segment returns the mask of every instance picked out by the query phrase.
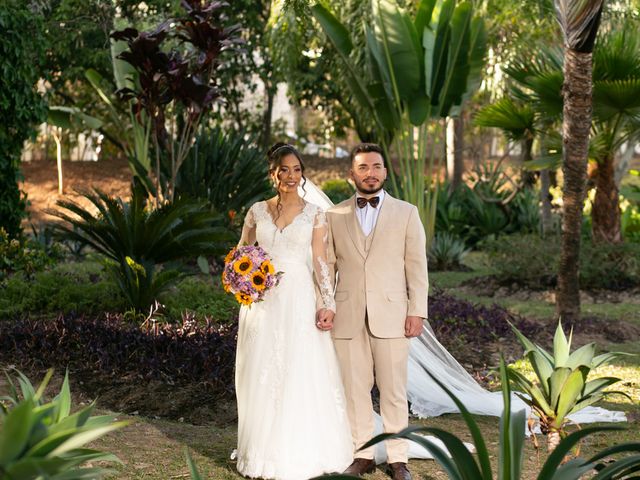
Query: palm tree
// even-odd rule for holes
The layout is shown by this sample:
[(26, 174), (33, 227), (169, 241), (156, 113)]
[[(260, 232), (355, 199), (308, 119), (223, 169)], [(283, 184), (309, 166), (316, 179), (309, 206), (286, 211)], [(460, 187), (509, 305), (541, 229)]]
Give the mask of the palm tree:
[(558, 277), (557, 308), (558, 313), (566, 322), (573, 322), (580, 317), (579, 280), (578, 276), (583, 202), (585, 197), (586, 176), (592, 111), (592, 53), (600, 21), (604, 0), (554, 0), (558, 19), (564, 36), (563, 131), (563, 172), (564, 178), (561, 253)]
[(624, 142), (637, 139), (640, 132), (640, 37), (637, 32), (638, 22), (631, 20), (598, 42), (598, 47), (594, 54), (593, 81), (594, 126), (592, 132), (592, 157), (598, 162), (595, 176), (596, 190), (592, 211), (592, 233), (594, 241), (605, 243), (622, 243), (621, 220), (618, 185), (615, 178), (616, 154)]

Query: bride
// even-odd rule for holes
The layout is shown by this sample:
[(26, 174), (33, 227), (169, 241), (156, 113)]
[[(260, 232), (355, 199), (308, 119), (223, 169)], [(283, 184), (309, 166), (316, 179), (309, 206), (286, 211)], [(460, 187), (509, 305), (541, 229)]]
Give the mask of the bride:
[(264, 301), (240, 310), (236, 368), (236, 390), (238, 410), (237, 470), (247, 477), (286, 480), (301, 480), (331, 472), (342, 472), (352, 461), (352, 444), (339, 368), (330, 334), (315, 327), (316, 303), (314, 276), (321, 290), (324, 307), (335, 312), (332, 285), (328, 277), (323, 277), (320, 262), (327, 257), (327, 225), (324, 212), (317, 206), (305, 201), (298, 193), (299, 186), (304, 191), (304, 166), (297, 151), (291, 145), (277, 144), (269, 150), (269, 173), (278, 193), (275, 198), (255, 203), (246, 215), (240, 244), (259, 243), (271, 256), (276, 270), (284, 272), (278, 286), (266, 295)]
[[(246, 215), (240, 244), (252, 244), (257, 242), (271, 255), (275, 268), (284, 272), (278, 287), (266, 295), (264, 301), (240, 309), (236, 370), (236, 389), (238, 408), (237, 470), (246, 477), (285, 480), (302, 480), (330, 472), (341, 472), (353, 461), (352, 441), (345, 409), (345, 399), (336, 356), (330, 334), (315, 328), (316, 307), (314, 281), (318, 284), (325, 308), (334, 311), (332, 280), (322, 277), (322, 265), (310, 259), (326, 259), (327, 248), (326, 241), (327, 226), (324, 211), (333, 205), (325, 194), (304, 178), (304, 165), (297, 150), (290, 145), (278, 143), (268, 151), (269, 173), (276, 187), (277, 197), (255, 203)], [(407, 394), (413, 415), (423, 418), (459, 411), (449, 396), (423, 371), (427, 368), (462, 401), (472, 414), (499, 416), (503, 412), (501, 392), (488, 392), (477, 383), (437, 340), (426, 325), (421, 336), (410, 341)], [(624, 414), (593, 407), (588, 407), (572, 417), (575, 422), (627, 421)], [(410, 442), (409, 458), (432, 458), (427, 451)], [(375, 458), (377, 463), (386, 461), (384, 448), (381, 442), (377, 447)], [(515, 396), (511, 405), (515, 411), (527, 406)], [(378, 417), (377, 433), (381, 432), (381, 423)]]

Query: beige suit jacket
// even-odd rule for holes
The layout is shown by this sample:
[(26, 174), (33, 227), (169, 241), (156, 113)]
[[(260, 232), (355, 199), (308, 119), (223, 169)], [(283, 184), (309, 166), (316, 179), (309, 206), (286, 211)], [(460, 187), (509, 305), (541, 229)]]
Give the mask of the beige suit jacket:
[(355, 196), (331, 208), (327, 213), (329, 228), (328, 265), (333, 279), (337, 272), (337, 283), (335, 292), (336, 312), (332, 334), (336, 338), (353, 338), (364, 326), (366, 313), (368, 317), (369, 329), (374, 336), (382, 338), (397, 338), (405, 336), (405, 320), (408, 315), (427, 318), (428, 283), (425, 233), (416, 206), (392, 197), (386, 193), (374, 230), (366, 238), (355, 214), (356, 205)]

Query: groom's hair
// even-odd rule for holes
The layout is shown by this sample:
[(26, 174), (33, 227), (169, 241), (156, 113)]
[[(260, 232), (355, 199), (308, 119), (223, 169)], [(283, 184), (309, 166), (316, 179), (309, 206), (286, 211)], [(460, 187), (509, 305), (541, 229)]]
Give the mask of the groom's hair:
[(356, 156), (361, 153), (370, 153), (372, 152), (380, 154), (384, 162), (385, 167), (387, 162), (383, 150), (378, 144), (372, 143), (368, 143), (364, 142), (357, 145), (351, 150), (350, 154), (350, 158), (352, 165)]

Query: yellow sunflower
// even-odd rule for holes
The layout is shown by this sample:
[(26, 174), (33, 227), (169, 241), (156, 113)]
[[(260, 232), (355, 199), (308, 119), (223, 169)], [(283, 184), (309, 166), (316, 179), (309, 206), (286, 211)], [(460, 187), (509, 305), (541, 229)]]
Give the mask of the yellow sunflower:
[(249, 295), (239, 292), (235, 294), (235, 296), (236, 300), (242, 305), (251, 305), (253, 302), (252, 298)]
[(247, 256), (243, 256), (243, 257), (236, 261), (233, 266), (234, 270), (238, 273), (243, 275), (251, 271), (253, 267), (251, 260)]
[(264, 274), (260, 271), (256, 270), (252, 275), (251, 279), (252, 285), (257, 291), (260, 291), (265, 289), (265, 278)]
[(273, 266), (269, 260), (265, 260), (261, 265), (260, 267), (260, 271), (264, 274), (266, 275), (275, 273), (275, 270)]

